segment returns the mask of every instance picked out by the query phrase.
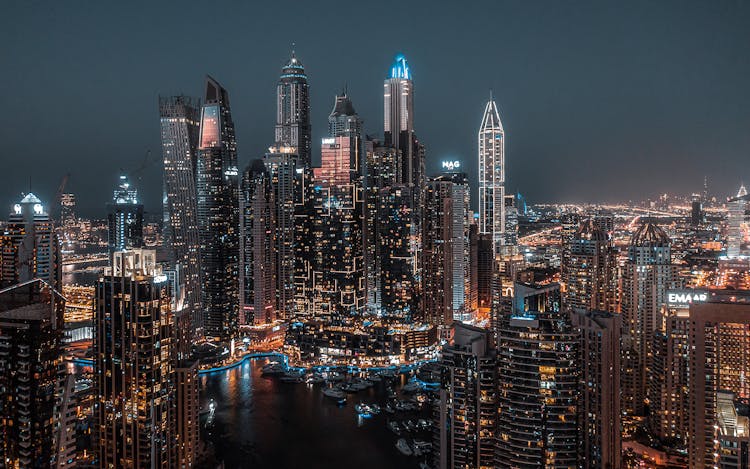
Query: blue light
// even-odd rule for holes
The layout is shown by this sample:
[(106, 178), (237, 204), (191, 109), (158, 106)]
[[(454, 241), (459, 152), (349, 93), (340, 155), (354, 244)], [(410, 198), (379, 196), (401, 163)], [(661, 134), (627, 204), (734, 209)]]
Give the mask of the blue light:
[(391, 70), (390, 78), (401, 78), (411, 80), (411, 73), (405, 57), (403, 54), (398, 54), (395, 58), (394, 63)]

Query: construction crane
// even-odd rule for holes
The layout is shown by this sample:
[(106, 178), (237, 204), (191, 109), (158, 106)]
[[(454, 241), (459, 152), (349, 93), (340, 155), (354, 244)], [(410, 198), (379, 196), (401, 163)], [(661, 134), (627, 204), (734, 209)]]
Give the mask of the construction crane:
[(133, 180), (140, 181), (142, 177), (141, 175), (143, 171), (149, 167), (153, 163), (152, 158), (152, 153), (150, 149), (148, 149), (142, 162), (139, 167), (132, 171), (130, 175)]

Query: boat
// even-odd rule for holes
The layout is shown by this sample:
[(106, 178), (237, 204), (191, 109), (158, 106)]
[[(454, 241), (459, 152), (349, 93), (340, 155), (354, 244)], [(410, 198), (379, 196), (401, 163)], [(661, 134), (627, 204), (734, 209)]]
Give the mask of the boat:
[(418, 382), (414, 381), (411, 381), (405, 385), (402, 389), (403, 392), (408, 393), (416, 392), (420, 390), (421, 390), (421, 386)]
[(357, 393), (360, 389), (356, 386), (350, 383), (347, 383), (339, 385), (339, 389), (342, 391), (349, 393)]
[(339, 373), (333, 372), (328, 374), (327, 379), (330, 382), (339, 382), (344, 380), (345, 376)]
[(417, 427), (420, 429), (427, 429), (430, 427), (430, 423), (427, 420), (423, 419), (419, 419), (417, 422)]
[(371, 403), (370, 408), (371, 413), (376, 414), (380, 414), (381, 410), (381, 407), (377, 404), (372, 404)]
[(407, 456), (409, 456), (413, 455), (413, 452), (411, 448), (407, 442), (404, 438), (400, 438), (396, 443), (396, 448), (403, 454)]
[(394, 414), (395, 412), (393, 408), (389, 402), (385, 407), (385, 411), (390, 414)]
[(428, 463), (425, 462), (421, 462), (419, 467), (421, 468), (419, 469), (431, 469)]
[(380, 375), (376, 374), (371, 374), (368, 378), (368, 380), (374, 383), (383, 381), (382, 380), (382, 378)]
[(345, 399), (345, 393), (341, 390), (337, 388), (327, 388), (323, 390), (323, 395), (327, 397), (335, 399), (339, 401), (342, 399)]
[(264, 376), (280, 375), (286, 373), (287, 369), (284, 365), (278, 362), (273, 362), (263, 366), (262, 369), (261, 374)]
[(398, 422), (394, 421), (389, 421), (387, 425), (390, 430), (397, 435), (401, 435), (401, 430), (398, 424)]
[(307, 384), (321, 384), (325, 382), (325, 380), (322, 376), (317, 374), (313, 374), (306, 379)]

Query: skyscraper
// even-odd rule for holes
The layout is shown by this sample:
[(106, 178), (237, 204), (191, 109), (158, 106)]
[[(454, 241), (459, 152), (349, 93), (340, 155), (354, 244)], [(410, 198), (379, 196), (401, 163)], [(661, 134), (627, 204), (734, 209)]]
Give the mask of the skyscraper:
[(644, 415), (644, 403), (647, 396), (648, 378), (652, 365), (652, 349), (653, 339), (659, 323), (660, 308), (665, 304), (667, 289), (673, 288), (676, 277), (676, 266), (672, 265), (671, 256), (671, 242), (667, 234), (655, 224), (647, 223), (639, 227), (632, 237), (628, 252), (628, 258), (623, 268), (621, 310), (623, 317), (623, 352), (622, 395), (623, 415), (629, 417)]
[(57, 448), (56, 443), (61, 419), (57, 405), (58, 393), (63, 380), (62, 331), (62, 316), (64, 308), (64, 298), (44, 280), (38, 278), (5, 288), (0, 289), (0, 468), (43, 468), (54, 467)]
[(201, 113), (197, 168), (197, 214), (200, 237), (202, 281), (202, 301), (204, 334), (208, 339), (227, 340), (233, 338), (238, 326), (239, 294), (239, 196), (237, 156), (235, 133), (227, 91), (211, 77), (207, 77), (205, 98)]
[(578, 393), (577, 338), (568, 316), (560, 310), (560, 293), (558, 284), (539, 285), (515, 283), (512, 313), (501, 317), (498, 332), (498, 363), (499, 403), (496, 468), (535, 467), (576, 467), (578, 459), (577, 397)]
[(394, 62), (384, 83), (384, 145), (401, 150), (402, 157), (401, 161), (400, 178), (396, 182), (418, 188), (422, 187), (424, 175), (424, 155), (416, 139), (414, 124), (414, 87), (411, 70), (403, 54), (398, 54), (395, 58)]
[(115, 252), (112, 257), (112, 265), (97, 282), (95, 301), (94, 366), (97, 394), (96, 414), (99, 461), (102, 468), (176, 467), (175, 400), (175, 352), (173, 338), (174, 321), (168, 284), (156, 263), (156, 251), (136, 249), (127, 251)]
[(494, 462), (497, 409), (497, 370), (496, 366), (497, 354), (492, 337), (492, 333), (488, 330), (456, 322), (454, 326), (453, 343), (444, 347), (439, 361), (442, 371), (442, 379), (439, 395), (439, 402), (436, 407), (434, 467), (440, 469), (482, 468), (495, 466)]
[(621, 315), (610, 312), (578, 309), (570, 312), (573, 325), (577, 329), (579, 357), (577, 362), (580, 366), (579, 385), (578, 423), (580, 434), (581, 453), (579, 459), (579, 468), (601, 468), (620, 469), (622, 456), (621, 452), (620, 355)]
[(449, 326), (455, 320), (471, 319), (471, 312), (467, 307), (467, 296), (469, 273), (468, 259), (469, 255), (468, 236), (469, 188), (467, 174), (458, 172), (448, 172), (428, 180), (425, 191), (425, 207), (422, 227), (423, 231), (422, 263), (423, 275), (422, 315), (428, 323), (440, 326)]
[(745, 219), (745, 215), (748, 197), (747, 190), (743, 184), (739, 190), (736, 197), (733, 198), (728, 202), (729, 208), (727, 232), (727, 257), (734, 258), (740, 256), (743, 239), (742, 232), (742, 225)]
[(366, 300), (363, 237), (364, 195), (357, 148), (351, 148), (351, 144), (359, 145), (358, 137), (337, 136), (323, 139), (321, 144), (322, 166), (314, 170), (314, 197), (315, 215), (311, 218), (313, 248), (312, 308), (315, 315), (326, 314), (356, 315), (364, 312)]
[(240, 301), (243, 324), (264, 324), (274, 322), (277, 316), (276, 297), (276, 232), (276, 207), (271, 178), (262, 160), (258, 159), (250, 163), (243, 174), (241, 196), (241, 238)]
[(294, 147), (305, 166), (310, 168), (311, 162), (311, 148), (312, 142), (310, 110), (309, 84), (302, 62), (298, 59), (293, 51), (290, 60), (283, 68), (277, 87), (277, 107), (275, 133), (275, 142), (276, 146)]
[(586, 310), (617, 311), (617, 274), (616, 253), (612, 245), (609, 234), (597, 227), (592, 219), (584, 221), (572, 239), (566, 240), (567, 244), (564, 248), (566, 256), (562, 265), (562, 282), (565, 288), (562, 298), (564, 308), (569, 309), (577, 308)]
[(4, 233), (0, 234), (0, 288), (7, 287), (35, 279), (40, 278), (56, 289), (62, 289), (61, 281), (62, 259), (57, 235), (54, 230), (53, 224), (42, 203), (32, 192), (23, 197), (21, 201), (13, 206)]
[(491, 97), (486, 106), (478, 134), (479, 184), (479, 227), (480, 233), (492, 233), (494, 252), (498, 255), (506, 243), (505, 236), (506, 227), (505, 212), (505, 145), (504, 132), (495, 101)]
[(63, 193), (60, 197), (60, 222), (61, 226), (66, 227), (70, 226), (74, 224), (76, 220), (76, 215), (75, 211), (76, 203), (76, 199), (75, 194), (71, 193)]
[(143, 247), (143, 205), (139, 203), (136, 189), (132, 187), (126, 175), (119, 175), (119, 183), (113, 193), (112, 203), (108, 204), (108, 244), (110, 257), (114, 251)]
[(191, 318), (189, 327), (194, 334), (202, 329), (200, 269), (200, 245), (197, 213), (196, 180), (197, 151), (199, 131), (199, 118), (200, 100), (181, 95), (177, 96), (159, 98), (159, 105), (164, 168), (163, 173), (165, 195), (163, 208), (165, 217), (164, 242), (171, 268), (180, 273), (185, 293), (184, 297), (185, 313)]

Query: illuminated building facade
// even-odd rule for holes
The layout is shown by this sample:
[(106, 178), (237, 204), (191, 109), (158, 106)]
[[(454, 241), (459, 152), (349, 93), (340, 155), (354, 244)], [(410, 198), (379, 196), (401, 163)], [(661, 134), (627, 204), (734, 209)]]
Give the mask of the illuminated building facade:
[(399, 177), (396, 182), (414, 187), (421, 188), (424, 181), (424, 153), (416, 139), (414, 127), (414, 84), (412, 80), (412, 73), (404, 56), (400, 54), (397, 55), (384, 83), (384, 145), (401, 151), (401, 167), (399, 173)]
[(15, 285), (36, 278), (40, 278), (58, 290), (62, 288), (61, 279), (62, 259), (57, 235), (54, 229), (53, 224), (42, 203), (34, 194), (29, 193), (18, 203), (14, 205), (10, 214), (4, 231), (0, 236), (0, 288)]
[(567, 315), (560, 310), (560, 290), (557, 284), (540, 285), (515, 283), (512, 313), (500, 317), (498, 331), (498, 418), (496, 468), (536, 467), (577, 467), (579, 444), (579, 432), (577, 420), (578, 373), (577, 368), (577, 335)]
[(469, 273), (468, 260), (469, 256), (468, 235), (469, 188), (467, 174), (451, 172), (429, 179), (425, 188), (423, 228), (422, 265), (423, 272), (422, 305), (421, 309), (424, 320), (431, 324), (448, 327), (454, 320), (470, 320), (472, 315), (467, 303), (467, 297)]
[(381, 146), (380, 142), (368, 139), (365, 143), (365, 164), (366, 168), (365, 185), (365, 223), (363, 228), (367, 305), (368, 312), (375, 313), (381, 310), (382, 298), (382, 260), (380, 239), (385, 232), (377, 222), (380, 204), (381, 191), (396, 184), (397, 174), (400, 170), (400, 150)]
[(639, 227), (632, 237), (628, 250), (628, 257), (623, 268), (621, 310), (623, 317), (623, 354), (622, 395), (623, 415), (631, 417), (644, 415), (644, 405), (647, 395), (648, 379), (653, 354), (652, 349), (653, 339), (659, 323), (661, 307), (666, 301), (667, 290), (676, 286), (676, 266), (671, 263), (671, 241), (665, 232), (655, 224), (647, 223)]
[(435, 442), (434, 467), (441, 469), (482, 468), (495, 467), (495, 440), (497, 412), (497, 352), (495, 348), (491, 331), (457, 322), (454, 325), (453, 342), (443, 348), (440, 360), (442, 375), (435, 425)]
[(491, 233), (480, 233), (478, 224), (474, 223), (470, 228), (470, 297), (475, 298), (476, 310), (482, 315), (488, 315), (492, 306), (492, 289), (494, 265), (494, 253)]
[(240, 282), (240, 308), (242, 316), (241, 324), (265, 324), (274, 322), (277, 316), (275, 283), (277, 271), (275, 247), (276, 208), (271, 179), (263, 161), (259, 159), (250, 163), (243, 174), (241, 196), (241, 232), (240, 245), (241, 257)]
[(479, 233), (492, 233), (493, 246), (495, 253), (500, 254), (506, 242), (505, 191), (505, 145), (504, 132), (495, 101), (491, 97), (486, 106), (478, 134), (479, 184)]
[(312, 290), (313, 314), (317, 316), (331, 314), (358, 315), (364, 313), (366, 301), (363, 230), (365, 201), (362, 180), (358, 166), (358, 151), (349, 146), (353, 143), (357, 145), (359, 139), (342, 136), (323, 138), (321, 147), (322, 166), (315, 169), (314, 186), (314, 197), (315, 214), (312, 218), (312, 237), (314, 241)]
[(562, 299), (564, 308), (569, 309), (577, 308), (586, 310), (617, 311), (617, 266), (616, 253), (612, 245), (610, 235), (595, 225), (593, 220), (589, 219), (582, 224), (574, 236), (567, 241), (565, 261), (562, 265), (562, 281), (564, 288)]
[(43, 280), (37, 279), (0, 289), (0, 466), (6, 468), (21, 468), (54, 467), (59, 450), (64, 455), (70, 454), (56, 445), (60, 438), (60, 417), (57, 405), (63, 379), (62, 324), (64, 300), (59, 293)]
[(292, 56), (287, 64), (283, 68), (277, 87), (277, 107), (275, 133), (275, 142), (277, 146), (294, 147), (302, 161), (304, 166), (311, 167), (311, 148), (312, 142), (311, 131), (309, 83), (302, 63), (292, 51)]
[(731, 199), (728, 203), (729, 208), (728, 219), (727, 247), (726, 251), (729, 258), (735, 258), (741, 255), (742, 242), (744, 241), (742, 227), (745, 220), (748, 192), (743, 184), (739, 190), (735, 198)]
[(722, 452), (721, 420), (727, 416), (727, 411), (722, 417), (722, 405), (720, 391), (731, 393), (739, 399), (748, 399), (748, 384), (745, 378), (750, 372), (750, 361), (747, 356), (750, 345), (750, 293), (743, 291), (724, 290), (710, 293), (707, 302), (691, 304), (688, 334), (690, 343), (689, 374), (691, 378), (688, 386), (689, 404), (688, 413), (687, 445), (690, 468), (705, 467), (728, 467), (720, 464)]
[(64, 227), (70, 227), (76, 223), (76, 213), (75, 209), (76, 205), (76, 198), (74, 193), (63, 193), (60, 197), (60, 224)]
[(155, 251), (136, 249), (114, 253), (111, 265), (97, 283), (95, 302), (94, 366), (97, 394), (96, 414), (99, 462), (101, 468), (176, 467), (176, 435), (174, 414), (175, 394), (175, 354), (173, 339), (174, 319), (171, 310), (171, 299), (166, 278), (157, 266)]
[(571, 312), (572, 322), (578, 334), (579, 366), (579, 385), (578, 420), (581, 450), (579, 458), (579, 468), (603, 468), (620, 469), (622, 456), (621, 451), (620, 355), (621, 316), (612, 312), (600, 311), (590, 311), (578, 309)]
[(197, 209), (201, 258), (202, 302), (204, 335), (210, 340), (228, 340), (234, 337), (238, 326), (239, 294), (239, 190), (235, 132), (227, 91), (211, 77), (207, 77), (205, 98), (201, 113), (197, 168)]
[(189, 329), (196, 337), (202, 326), (200, 267), (200, 240), (198, 228), (196, 186), (197, 152), (199, 133), (200, 100), (182, 95), (177, 96), (159, 98), (159, 104), (163, 158), (164, 200), (164, 242), (170, 267), (179, 273), (181, 277), (180, 281), (184, 286), (185, 313), (190, 319)]
[(143, 247), (143, 205), (138, 202), (137, 190), (131, 185), (126, 175), (120, 175), (118, 186), (114, 191), (112, 203), (107, 205), (108, 213), (108, 243), (110, 257), (114, 251)]

